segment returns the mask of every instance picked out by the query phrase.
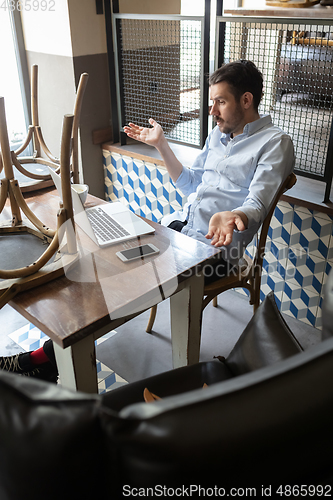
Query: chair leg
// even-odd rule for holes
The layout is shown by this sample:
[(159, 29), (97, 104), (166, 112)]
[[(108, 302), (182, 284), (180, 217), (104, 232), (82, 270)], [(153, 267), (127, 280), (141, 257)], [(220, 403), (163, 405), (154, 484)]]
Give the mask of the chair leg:
[(260, 293), (261, 277), (258, 273), (254, 278), (253, 282), (252, 286), (253, 286), (251, 295), (252, 295), (251, 299), (252, 298), (251, 302), (253, 306), (253, 313), (255, 313), (260, 303)]
[(254, 294), (253, 307), (253, 312), (254, 314), (259, 306), (260, 300), (260, 289), (258, 290), (256, 290)]
[(217, 297), (216, 295), (212, 300), (212, 303), (213, 307), (217, 307), (218, 306)]
[(151, 307), (149, 320), (148, 323), (146, 330), (147, 333), (151, 333), (152, 329), (152, 328), (154, 324), (155, 319), (157, 310), (157, 305), (156, 305), (152, 307)]

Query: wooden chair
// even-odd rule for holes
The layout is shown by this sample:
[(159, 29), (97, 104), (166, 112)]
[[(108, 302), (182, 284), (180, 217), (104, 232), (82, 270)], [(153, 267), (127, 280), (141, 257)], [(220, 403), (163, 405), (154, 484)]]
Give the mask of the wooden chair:
[[(14, 177), (5, 113), (4, 98), (0, 96), (0, 140), (2, 160), (5, 176), (1, 181), (0, 192), (0, 212), (1, 214), (8, 199), (12, 216), (10, 221), (6, 222), (0, 226), (0, 235), (29, 233), (40, 238), (48, 244), (47, 248), (39, 258), (29, 265), (16, 269), (0, 269), (0, 309), (19, 292), (36, 286), (62, 275), (66, 269), (76, 261), (78, 257), (74, 227), (70, 179), (70, 161), (71, 141), (74, 116), (69, 114), (64, 117), (61, 145), (60, 167), (62, 182), (63, 202), (57, 215), (57, 229), (53, 230), (46, 226), (32, 211), (27, 204), (23, 196), (18, 182)], [(63, 243), (65, 234), (67, 239), (65, 247)], [(56, 258), (50, 263), (56, 253)], [(25, 214), (24, 220), (21, 211)]]
[[(29, 171), (24, 165), (36, 163), (42, 165), (46, 165), (51, 167), (58, 171), (60, 167), (60, 160), (51, 153), (44, 140), (39, 122), (38, 109), (38, 65), (33, 65), (31, 71), (31, 99), (32, 123), (29, 127), (27, 136), (21, 147), (15, 151), (11, 152), (12, 163), (20, 173), (33, 180), (21, 185), (21, 191), (24, 192), (40, 189), (53, 185), (53, 182), (49, 174), (39, 174)], [(78, 150), (78, 131), (82, 106), (83, 98), (89, 75), (86, 73), (82, 73), (80, 78), (74, 108), (74, 116), (70, 146), (71, 154), (71, 169), (74, 183), (79, 183)], [(32, 156), (18, 157), (28, 146), (32, 140), (34, 152)], [(0, 173), (3, 167), (0, 155)]]
[[(295, 174), (291, 173), (281, 186), (276, 195), (269, 211), (261, 227), (260, 236), (258, 231), (256, 238), (256, 244), (253, 259), (246, 254), (240, 259), (239, 264), (236, 268), (233, 268), (232, 273), (204, 287), (204, 297), (202, 311), (207, 306), (209, 302), (213, 300), (213, 306), (217, 308), (217, 296), (224, 291), (235, 288), (244, 288), (250, 291), (250, 303), (253, 307), (254, 313), (258, 307), (260, 300), (260, 290), (263, 259), (265, 254), (265, 248), (268, 231), (273, 213), (279, 200), (284, 192), (292, 187), (296, 183), (297, 179)], [(155, 320), (157, 310), (157, 306), (152, 306), (150, 316), (146, 330), (150, 334)]]

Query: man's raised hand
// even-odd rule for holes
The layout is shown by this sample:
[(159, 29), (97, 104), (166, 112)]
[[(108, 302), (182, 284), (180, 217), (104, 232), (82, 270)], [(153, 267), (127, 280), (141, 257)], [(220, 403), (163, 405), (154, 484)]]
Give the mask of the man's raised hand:
[(150, 117), (149, 122), (152, 127), (151, 128), (139, 126), (133, 123), (129, 123), (129, 125), (124, 127), (124, 131), (127, 135), (127, 136), (136, 140), (155, 147), (158, 149), (162, 144), (165, 139), (164, 133), (162, 127), (154, 120)]
[(182, 171), (183, 167), (172, 151), (165, 136), (162, 128), (154, 119), (150, 118), (149, 121), (151, 128), (141, 127), (135, 124), (131, 123), (127, 126), (124, 127), (124, 131), (127, 135), (129, 137), (154, 147), (158, 150), (163, 159), (170, 176), (175, 183)]

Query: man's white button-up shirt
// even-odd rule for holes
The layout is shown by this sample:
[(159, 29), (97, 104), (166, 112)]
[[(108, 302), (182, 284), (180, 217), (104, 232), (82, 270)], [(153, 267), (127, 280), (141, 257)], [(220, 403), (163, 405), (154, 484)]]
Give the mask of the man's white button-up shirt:
[(182, 211), (175, 212), (164, 217), (161, 221), (163, 225), (168, 225), (174, 220), (188, 221), (181, 232), (209, 244), (210, 240), (205, 239), (210, 219), (215, 212), (241, 210), (248, 217), (248, 228), (244, 231), (234, 230), (232, 244), (221, 248), (223, 257), (231, 263), (236, 263), (255, 234), (266, 216), (275, 195), (281, 184), (292, 171), (295, 163), (294, 148), (290, 137), (279, 128), (273, 125), (270, 116), (266, 115), (255, 121), (245, 125), (243, 133), (233, 138), (220, 132), (219, 128), (215, 127), (208, 137), (203, 149), (190, 169), (184, 167), (175, 184), (188, 198), (187, 202)]

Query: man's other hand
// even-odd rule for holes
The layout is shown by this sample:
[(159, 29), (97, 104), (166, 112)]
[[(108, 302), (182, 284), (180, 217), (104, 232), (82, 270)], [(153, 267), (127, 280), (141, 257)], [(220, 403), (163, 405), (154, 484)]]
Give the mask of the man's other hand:
[(211, 244), (216, 247), (225, 246), (229, 245), (232, 241), (233, 234), (233, 230), (236, 229), (242, 231), (246, 229), (248, 221), (246, 216), (243, 212), (237, 211), (233, 212), (229, 211), (222, 212), (218, 212), (211, 217), (209, 224), (209, 231), (205, 237), (208, 239), (212, 239)]
[(124, 127), (124, 131), (127, 135), (127, 136), (136, 140), (155, 147), (158, 148), (165, 139), (164, 133), (162, 127), (154, 120), (151, 118), (148, 120), (152, 127), (151, 128), (145, 127), (141, 127), (133, 123), (129, 123), (129, 125)]

